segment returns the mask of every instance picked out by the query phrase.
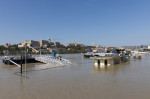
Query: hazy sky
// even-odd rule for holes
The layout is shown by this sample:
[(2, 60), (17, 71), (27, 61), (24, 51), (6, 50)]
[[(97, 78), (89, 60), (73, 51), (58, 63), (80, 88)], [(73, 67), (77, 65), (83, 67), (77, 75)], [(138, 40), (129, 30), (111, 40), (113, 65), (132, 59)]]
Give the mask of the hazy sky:
[(49, 36), (52, 41), (59, 41), (63, 43), (67, 43), (76, 41), (78, 43), (89, 44), (87, 45), (95, 44), (99, 44), (105, 46), (116, 46), (133, 45), (150, 44), (150, 0), (0, 0), (0, 45), (7, 43), (7, 42), (12, 44), (20, 42), (26, 40), (35, 40), (48, 39)]

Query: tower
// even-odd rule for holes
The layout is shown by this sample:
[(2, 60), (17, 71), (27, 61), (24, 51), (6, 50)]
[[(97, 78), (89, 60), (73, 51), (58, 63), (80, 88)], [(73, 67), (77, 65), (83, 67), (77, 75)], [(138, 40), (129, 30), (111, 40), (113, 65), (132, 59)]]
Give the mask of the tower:
[(48, 37), (48, 42), (51, 43), (50, 37), (49, 39)]

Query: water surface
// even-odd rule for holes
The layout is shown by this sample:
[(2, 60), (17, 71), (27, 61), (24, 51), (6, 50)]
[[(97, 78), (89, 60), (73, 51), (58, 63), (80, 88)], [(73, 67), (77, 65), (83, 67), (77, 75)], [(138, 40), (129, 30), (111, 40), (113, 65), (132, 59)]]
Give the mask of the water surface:
[(79, 54), (72, 54), (62, 56), (70, 60), (71, 60), (72, 64), (63, 67), (55, 68), (50, 68), (50, 66), (43, 64), (28, 64), (28, 70), (27, 75), (29, 78), (22, 77), (15, 74), (16, 73), (20, 71), (20, 68), (15, 66), (6, 65), (2, 64), (1, 60), (2, 56), (0, 59), (0, 99), (150, 99), (150, 56), (146, 55), (145, 57), (144, 55), (142, 60), (132, 60), (130, 61), (132, 62), (119, 65), (112, 66), (104, 68), (95, 68), (93, 64), (93, 60), (89, 59), (85, 59), (81, 57), (83, 56)]

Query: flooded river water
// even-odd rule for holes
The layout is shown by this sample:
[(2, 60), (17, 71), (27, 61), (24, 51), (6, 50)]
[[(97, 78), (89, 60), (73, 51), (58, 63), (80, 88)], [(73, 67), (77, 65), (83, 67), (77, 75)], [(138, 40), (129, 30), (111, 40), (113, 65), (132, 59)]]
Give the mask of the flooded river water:
[(74, 54), (70, 55), (64, 55), (63, 57), (69, 59), (72, 63), (73, 64), (62, 67), (57, 68), (45, 69), (50, 67), (44, 64), (27, 64), (28, 69), (27, 76), (30, 78), (22, 77), (15, 74), (20, 71), (20, 68), (15, 66), (5, 65), (2, 62), (2, 56), (0, 59), (0, 99), (150, 99), (150, 55), (146, 55), (142, 57), (142, 60), (135, 60), (131, 59), (131, 61), (132, 62), (119, 65), (112, 66), (105, 68), (95, 68), (93, 64), (93, 60), (89, 59), (84, 59), (81, 54)]

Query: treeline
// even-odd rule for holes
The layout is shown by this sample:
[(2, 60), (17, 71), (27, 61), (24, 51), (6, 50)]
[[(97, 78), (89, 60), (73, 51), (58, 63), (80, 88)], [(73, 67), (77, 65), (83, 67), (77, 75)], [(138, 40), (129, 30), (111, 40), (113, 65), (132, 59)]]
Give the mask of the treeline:
[(87, 49), (91, 49), (93, 47), (89, 46), (83, 46), (85, 47), (79, 46), (69, 46), (65, 47), (62, 47), (66, 49), (64, 50), (58, 50), (57, 53), (61, 54), (65, 54), (78, 53), (86, 53), (87, 51)]
[(1, 55), (5, 54), (3, 52), (3, 50), (7, 50), (6, 49), (5, 47), (1, 45), (0, 48), (0, 55)]
[[(50, 46), (50, 48), (55, 50), (56, 53), (60, 54), (64, 54), (79, 53), (86, 53), (87, 51), (87, 49), (91, 49), (93, 47), (91, 46), (68, 46), (60, 45), (58, 46)], [(18, 48), (18, 45), (10, 45), (9, 47), (1, 46), (0, 47), (0, 55), (4, 55), (3, 51), (8, 51), (9, 53), (14, 55), (19, 54), (24, 51), (25, 51), (25, 48)], [(46, 49), (42, 48), (37, 49), (40, 50), (40, 49), (44, 50), (40, 53), (45, 54), (47, 54), (51, 52), (49, 51), (45, 51), (48, 49), (44, 48)], [(30, 54), (34, 54), (32, 51), (32, 49), (27, 48), (27, 53)]]
[[(4, 55), (4, 51), (8, 51), (10, 55), (11, 54), (16, 55), (21, 53), (21, 52), (25, 51), (25, 48), (18, 48), (18, 45), (11, 45), (8, 47), (6, 47), (2, 45), (0, 47), (0, 55)], [(27, 49), (30, 50), (27, 52), (32, 53), (32, 50), (31, 49)]]

